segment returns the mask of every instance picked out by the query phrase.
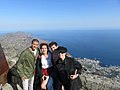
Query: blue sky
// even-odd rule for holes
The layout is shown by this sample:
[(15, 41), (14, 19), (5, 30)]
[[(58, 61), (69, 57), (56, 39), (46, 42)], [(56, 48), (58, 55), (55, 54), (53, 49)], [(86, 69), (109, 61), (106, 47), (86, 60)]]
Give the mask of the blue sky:
[(0, 30), (45, 30), (53, 30), (51, 29), (58, 30), (65, 30), (74, 29), (72, 30), (79, 29), (77, 30), (84, 29), (120, 29), (120, 0), (0, 0)]

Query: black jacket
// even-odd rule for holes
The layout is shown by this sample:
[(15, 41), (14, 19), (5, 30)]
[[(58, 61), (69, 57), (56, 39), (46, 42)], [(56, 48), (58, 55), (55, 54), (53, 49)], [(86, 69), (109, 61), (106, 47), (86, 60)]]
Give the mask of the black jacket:
[(54, 50), (52, 54), (53, 62), (52, 60), (53, 64), (54, 66), (59, 57), (59, 55), (58, 55), (60, 51), (59, 49), (62, 47), (60, 45), (56, 50)]
[(56, 70), (57, 76), (62, 85), (64, 86), (65, 90), (79, 90), (81, 87), (82, 86), (81, 81), (79, 77), (73, 80), (70, 79), (70, 75), (73, 75), (76, 69), (77, 69), (78, 72), (76, 73), (80, 73), (82, 68), (81, 64), (77, 61), (75, 60), (73, 59), (75, 58), (66, 57), (64, 61), (63, 61), (59, 58), (55, 64), (55, 68)]
[[(36, 63), (35, 76), (34, 81), (33, 90), (37, 90), (39, 87), (39, 90), (41, 90), (41, 86), (40, 88), (41, 83), (41, 79), (43, 75), (42, 72), (42, 67), (41, 58), (41, 54), (40, 54), (38, 59), (37, 59)], [(52, 61), (52, 56), (51, 59)], [(50, 53), (51, 53), (51, 52), (50, 51)], [(52, 71), (52, 68), (51, 69)]]
[(39, 90), (41, 90), (41, 86), (40, 88), (41, 83), (41, 79), (43, 75), (42, 74), (42, 66), (41, 62), (40, 57), (39, 57), (36, 62), (36, 66), (34, 78), (33, 90), (38, 90), (39, 87)]
[(14, 90), (19, 90), (17, 88), (17, 84), (19, 84), (22, 89), (23, 85), (22, 87), (22, 81), (20, 75), (18, 74), (16, 64), (10, 69), (9, 70), (9, 71), (7, 75), (7, 80), (10, 85), (11, 83), (11, 87), (12, 86)]

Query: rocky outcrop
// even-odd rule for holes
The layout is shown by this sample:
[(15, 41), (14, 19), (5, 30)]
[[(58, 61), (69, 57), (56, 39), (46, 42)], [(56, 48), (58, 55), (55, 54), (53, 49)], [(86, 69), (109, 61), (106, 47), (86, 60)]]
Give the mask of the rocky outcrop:
[[(100, 61), (96, 60), (91, 60), (86, 58), (82, 59), (80, 58), (76, 58), (76, 60), (77, 60), (81, 63), (83, 67), (82, 74), (81, 73), (80, 77), (82, 81), (83, 86), (81, 90), (120, 90), (120, 66), (111, 66), (103, 67), (100, 65)], [(11, 66), (14, 64), (12, 63), (17, 61), (19, 57), (21, 52), (25, 49), (31, 45), (31, 40), (35, 37), (33, 37), (29, 34), (21, 32), (17, 32), (15, 33), (11, 33), (3, 35), (0, 36), (0, 42), (3, 48), (5, 54), (10, 66)], [(46, 42), (48, 41), (42, 40), (39, 39), (40, 43), (42, 42)]]
[(81, 63), (83, 67), (82, 74), (81, 73), (80, 77), (82, 81), (83, 86), (83, 90), (120, 90), (120, 67), (118, 66), (114, 66), (104, 67), (100, 66), (100, 61), (96, 60), (91, 60), (86, 58), (84, 59), (77, 58), (77, 60)]
[[(31, 42), (33, 38), (34, 38), (36, 37), (32, 37), (30, 34), (22, 32), (17, 32), (15, 33), (10, 33), (3, 35), (0, 36), (0, 42), (4, 51), (6, 58), (7, 59), (10, 66), (10, 67), (13, 66), (14, 62), (15, 64), (18, 59), (22, 51), (24, 50), (31, 45)], [(46, 42), (48, 41), (42, 40), (39, 39), (40, 43), (42, 42)]]

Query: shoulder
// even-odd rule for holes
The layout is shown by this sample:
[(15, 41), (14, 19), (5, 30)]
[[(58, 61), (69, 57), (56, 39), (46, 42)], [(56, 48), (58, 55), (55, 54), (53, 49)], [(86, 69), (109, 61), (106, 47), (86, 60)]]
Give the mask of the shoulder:
[(27, 49), (26, 49), (20, 53), (22, 54), (22, 55), (26, 53), (27, 51)]
[(66, 55), (67, 57), (71, 57), (72, 59), (72, 55), (71, 54), (67, 52)]
[(66, 59), (73, 62), (75, 59), (71, 57), (66, 56)]
[(55, 54), (59, 53), (59, 50), (57, 49), (53, 51), (53, 54)]
[(38, 48), (37, 47), (37, 52), (41, 53), (40, 52), (40, 49)]
[(26, 55), (28, 52), (29, 54), (29, 48), (26, 48), (25, 50), (21, 52), (21, 56)]
[(59, 53), (59, 51), (60, 51), (62, 46), (59, 46), (55, 51), (54, 49), (54, 53)]
[(50, 54), (52, 54), (52, 52), (50, 51), (47, 52)]
[(52, 52), (48, 51), (48, 55), (51, 56), (52, 56)]
[(66, 56), (66, 59), (75, 60), (73, 59), (75, 58), (71, 57)]

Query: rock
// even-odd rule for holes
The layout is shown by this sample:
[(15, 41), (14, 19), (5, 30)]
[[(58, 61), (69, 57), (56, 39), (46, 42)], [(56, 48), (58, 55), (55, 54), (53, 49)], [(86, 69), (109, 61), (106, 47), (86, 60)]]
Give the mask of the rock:
[[(119, 77), (120, 71), (120, 67), (114, 66), (104, 67), (100, 66), (100, 63), (99, 62), (95, 60), (86, 59), (82, 59), (78, 58), (80, 59), (76, 59), (82, 64), (83, 68), (86, 68), (88, 70), (84, 71), (84, 69), (83, 70), (81, 75), (80, 76), (80, 77), (82, 81), (83, 87), (82, 89), (85, 90), (120, 90), (120, 81)], [(115, 72), (118, 72), (113, 75), (112, 74)], [(111, 78), (111, 74), (112, 76)]]
[(12, 86), (10, 84), (6, 83), (2, 88), (2, 90), (13, 90)]
[[(76, 60), (77, 60), (81, 63), (83, 67), (82, 74), (81, 73), (80, 77), (82, 81), (82, 84), (83, 86), (81, 90), (120, 90), (120, 66), (112, 66), (104, 67), (100, 66), (100, 61), (96, 60), (87, 59), (87, 58), (82, 59), (80, 58), (76, 58)], [(4, 35), (0, 36), (0, 41), (2, 46), (7, 59), (9, 63), (10, 68), (11, 67), (15, 64), (19, 57), (22, 51), (31, 45), (31, 40), (35, 37), (33, 37), (29, 34), (21, 32), (17, 32), (15, 33), (11, 33)], [(8, 89), (3, 89), (6, 90), (12, 90), (10, 86), (9, 85), (8, 83), (7, 85), (3, 87)], [(45, 40), (40, 40), (39, 38), (40, 43), (45, 42), (49, 43)], [(9, 89), (7, 88), (8, 86), (9, 88)]]
[[(10, 67), (13, 66), (14, 62), (16, 62), (18, 59), (22, 51), (24, 50), (31, 45), (31, 42), (33, 38), (34, 38), (36, 37), (32, 37), (30, 34), (22, 32), (18, 32), (14, 33), (10, 33), (3, 35), (0, 36), (0, 41), (5, 54), (6, 58), (7, 59), (10, 66)], [(40, 43), (45, 42), (46, 42), (48, 41), (42, 40), (39, 39)]]

